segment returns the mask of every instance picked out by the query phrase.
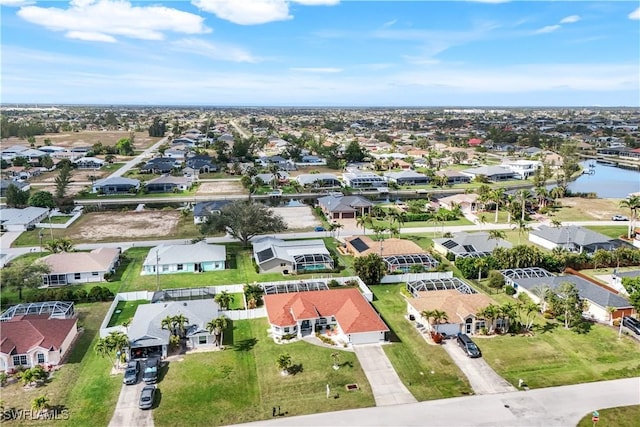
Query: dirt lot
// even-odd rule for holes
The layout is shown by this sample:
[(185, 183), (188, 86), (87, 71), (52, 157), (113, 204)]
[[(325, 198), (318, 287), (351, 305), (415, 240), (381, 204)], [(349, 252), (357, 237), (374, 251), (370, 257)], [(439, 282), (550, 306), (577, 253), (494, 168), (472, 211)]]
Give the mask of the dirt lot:
[(69, 229), (67, 236), (73, 241), (87, 241), (112, 240), (118, 238), (125, 241), (131, 238), (149, 237), (153, 238), (164, 237), (175, 231), (180, 220), (180, 213), (176, 211), (161, 211), (123, 212), (118, 211), (91, 213), (83, 215), (77, 225)]
[[(81, 131), (79, 132), (59, 133), (36, 136), (36, 146), (44, 145), (44, 139), (50, 139), (52, 145), (68, 148), (84, 146), (90, 146), (98, 142), (106, 146), (111, 146), (116, 144), (119, 139), (128, 137), (131, 132), (123, 131)], [(143, 150), (159, 140), (161, 138), (155, 137), (149, 137), (148, 132), (135, 132), (134, 147), (137, 150)], [(2, 148), (14, 145), (28, 145), (27, 140), (22, 140), (16, 137), (2, 139), (1, 144)]]
[(195, 195), (218, 194), (241, 194), (246, 193), (242, 186), (238, 180), (234, 181), (224, 180), (218, 180), (214, 182), (201, 182)]
[(554, 216), (561, 220), (609, 220), (613, 215), (617, 214), (630, 215), (624, 209), (619, 207), (620, 199), (590, 199), (573, 197), (558, 199), (563, 207)]
[(287, 224), (290, 230), (310, 229), (321, 224), (319, 220), (313, 215), (312, 208), (309, 206), (301, 206), (297, 207), (276, 207), (272, 210), (277, 214), (282, 216)]

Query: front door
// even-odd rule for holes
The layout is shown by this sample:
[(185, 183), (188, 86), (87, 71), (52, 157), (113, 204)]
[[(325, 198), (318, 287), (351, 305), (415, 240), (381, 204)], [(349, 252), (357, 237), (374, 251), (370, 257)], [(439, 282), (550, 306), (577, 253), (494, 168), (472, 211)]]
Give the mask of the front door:
[(466, 319), (465, 324), (465, 333), (467, 334), (471, 334), (472, 332), (472, 319), (468, 318), (470, 319)]

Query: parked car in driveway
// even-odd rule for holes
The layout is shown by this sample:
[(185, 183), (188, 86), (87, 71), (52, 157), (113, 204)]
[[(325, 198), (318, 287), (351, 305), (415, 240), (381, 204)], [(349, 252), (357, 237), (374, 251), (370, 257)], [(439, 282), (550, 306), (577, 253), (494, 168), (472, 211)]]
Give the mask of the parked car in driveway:
[(624, 316), (622, 320), (622, 324), (625, 328), (626, 327), (636, 334), (640, 336), (640, 320), (634, 318), (629, 316)]
[(463, 350), (468, 357), (472, 358), (476, 358), (481, 357), (481, 352), (477, 345), (473, 342), (469, 336), (465, 334), (458, 334), (457, 341), (459, 345)]
[(123, 381), (124, 384), (129, 385), (137, 384), (138, 380), (138, 376), (140, 371), (140, 362), (136, 360), (134, 361), (130, 361), (127, 366), (125, 370)]
[(627, 216), (621, 215), (613, 215), (611, 219), (613, 221), (627, 221), (629, 220)]
[(140, 409), (151, 409), (153, 406), (156, 390), (156, 385), (146, 385), (142, 390), (140, 395), (139, 406)]
[(145, 361), (145, 368), (143, 374), (143, 381), (148, 384), (152, 384), (157, 382), (159, 366), (159, 359), (155, 358), (150, 358)]

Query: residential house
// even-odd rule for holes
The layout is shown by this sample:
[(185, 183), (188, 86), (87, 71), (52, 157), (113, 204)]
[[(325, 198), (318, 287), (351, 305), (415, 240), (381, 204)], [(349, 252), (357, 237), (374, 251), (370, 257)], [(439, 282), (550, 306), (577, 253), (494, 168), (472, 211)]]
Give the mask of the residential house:
[[(276, 177), (271, 173), (262, 173), (255, 176), (251, 178), (254, 183), (259, 178), (264, 184), (269, 185), (273, 184)], [(278, 184), (286, 184), (289, 180), (289, 174), (284, 171), (279, 171), (277, 174), (277, 180)]]
[(30, 184), (25, 182), (14, 181), (10, 180), (2, 179), (0, 181), (0, 196), (2, 197), (6, 197), (6, 193), (9, 187), (9, 186), (13, 185), (19, 189), (20, 190), (25, 191), (29, 191), (30, 189)]
[(622, 271), (617, 270), (619, 269), (614, 269), (612, 273), (610, 283), (612, 288), (618, 292), (627, 295), (629, 294), (623, 284), (623, 279), (626, 278), (632, 279), (640, 276), (640, 270)]
[(150, 304), (143, 304), (138, 306), (127, 332), (130, 343), (130, 358), (135, 359), (155, 355), (163, 358), (167, 357), (171, 331), (161, 327), (164, 318), (182, 315), (189, 320), (184, 329), (187, 349), (208, 348), (215, 344), (215, 336), (206, 329), (207, 323), (219, 316), (219, 305), (212, 299), (202, 299), (200, 300), (162, 302)]
[(313, 188), (317, 189), (324, 188), (340, 188), (342, 185), (338, 179), (336, 175), (329, 173), (321, 173), (317, 174), (302, 174), (298, 175), (295, 179), (300, 185), (306, 188)]
[(585, 252), (591, 254), (600, 249), (609, 250), (613, 250), (619, 247), (628, 247), (632, 249), (633, 245), (619, 239), (613, 239), (602, 234), (586, 228), (574, 225), (558, 227), (553, 227), (545, 225), (541, 225), (536, 229), (529, 230), (529, 241), (550, 250), (560, 247), (572, 252)]
[(383, 177), (372, 172), (364, 171), (354, 168), (348, 168), (346, 173), (343, 174), (343, 179), (345, 183), (345, 186), (357, 189), (387, 187), (387, 183)]
[(121, 177), (109, 177), (107, 178), (98, 180), (93, 183), (92, 189), (92, 193), (111, 194), (119, 194), (137, 192), (140, 186), (140, 181), (136, 179), (125, 178)]
[[(493, 319), (493, 325), (488, 325), (486, 319), (478, 313), (493, 302), (488, 296), (477, 292), (469, 293), (463, 293), (455, 289), (444, 289), (441, 290), (417, 291), (413, 293), (414, 297), (407, 299), (407, 312), (409, 316), (413, 316), (430, 330), (436, 330), (440, 333), (454, 336), (460, 333), (471, 335), (480, 333), (484, 328), (504, 327), (506, 322), (500, 322), (504, 319)], [(438, 310), (446, 314), (447, 321), (433, 326), (430, 319), (423, 317), (422, 312)]]
[(330, 195), (318, 198), (318, 205), (328, 220), (342, 219), (353, 219), (359, 216), (365, 215), (369, 213), (374, 205), (374, 203), (367, 199), (361, 196), (345, 196), (341, 195)]
[(325, 245), (323, 240), (291, 240), (287, 241), (270, 237), (264, 237), (253, 240), (253, 256), (260, 273), (273, 272), (279, 272), (285, 274), (294, 273), (302, 273), (335, 269), (334, 261)]
[(65, 252), (50, 254), (40, 259), (39, 261), (48, 265), (51, 269), (48, 274), (43, 275), (43, 284), (50, 287), (81, 283), (101, 282), (105, 281), (105, 274), (115, 272), (119, 264), (121, 252), (120, 248), (112, 248), (103, 247), (87, 252)]
[(303, 166), (319, 166), (326, 165), (326, 160), (320, 157), (313, 155), (303, 155), (301, 158), (300, 162), (296, 162), (296, 165)]
[[(587, 302), (583, 315), (601, 322), (609, 322), (611, 318), (617, 318), (627, 315), (633, 315), (636, 311), (625, 296), (604, 285), (594, 283), (581, 277), (569, 274), (556, 276), (546, 270), (537, 268), (521, 268), (502, 270), (501, 272), (505, 278), (505, 283), (512, 286), (516, 289), (516, 294), (525, 293), (536, 303), (541, 302), (537, 295), (536, 288), (547, 287), (555, 292), (564, 283), (574, 284), (580, 295)], [(608, 306), (614, 309), (611, 315), (608, 310)]]
[(280, 170), (289, 171), (297, 170), (294, 163), (278, 155), (272, 156), (263, 156), (258, 159), (258, 163), (261, 167), (265, 168), (271, 165), (277, 165)]
[(186, 165), (196, 170), (201, 173), (212, 173), (218, 171), (218, 166), (214, 162), (213, 158), (207, 155), (198, 155), (187, 158)]
[(434, 248), (435, 251), (444, 255), (452, 254), (455, 258), (462, 257), (481, 257), (489, 255), (497, 248), (511, 249), (513, 245), (509, 242), (501, 238), (495, 239), (491, 239), (488, 232), (479, 232), (473, 233), (459, 232), (454, 234), (454, 237), (448, 238), (438, 238), (433, 240)]
[(5, 208), (0, 210), (0, 228), (3, 232), (8, 231), (20, 232), (35, 228), (35, 225), (39, 223), (47, 217), (50, 209), (37, 207), (27, 207), (22, 209), (14, 208)]
[(164, 151), (163, 156), (164, 158), (173, 159), (182, 162), (186, 159), (187, 151), (183, 149), (175, 148), (171, 148), (173, 149), (168, 149)]
[(466, 175), (475, 180), (478, 176), (485, 176), (489, 180), (494, 182), (507, 180), (514, 179), (516, 174), (510, 169), (503, 166), (483, 166), (475, 168), (467, 169), (460, 171)]
[(232, 200), (215, 200), (217, 201), (198, 202), (194, 207), (194, 224), (201, 224), (207, 221), (211, 214), (219, 214), (221, 209), (225, 206), (233, 202)]
[(435, 176), (447, 176), (447, 185), (463, 184), (468, 183), (472, 180), (470, 179), (472, 178), (457, 171), (449, 170), (440, 170), (435, 172)]
[(184, 273), (188, 272), (195, 273), (224, 270), (226, 267), (226, 247), (223, 245), (209, 245), (204, 240), (194, 244), (180, 245), (162, 245), (154, 247), (150, 250), (143, 263), (141, 275), (157, 274), (165, 274)]
[(399, 172), (386, 172), (383, 174), (385, 179), (390, 183), (394, 183), (400, 185), (424, 185), (429, 183), (430, 179), (425, 175), (421, 173), (416, 172), (412, 170), (406, 170)]
[(194, 138), (187, 136), (182, 136), (177, 138), (173, 139), (172, 143), (173, 145), (177, 145), (181, 144), (185, 146), (192, 147), (196, 146), (198, 144), (198, 140)]
[(11, 161), (17, 157), (26, 157), (21, 154), (30, 148), (20, 145), (14, 145), (9, 147), (3, 148), (0, 153), (1, 158), (6, 161)]
[(515, 174), (515, 178), (525, 180), (533, 176), (536, 172), (536, 171), (542, 167), (542, 163), (540, 161), (526, 160), (516, 160), (501, 164), (505, 167), (511, 170)]
[(151, 193), (162, 192), (160, 193), (186, 191), (192, 187), (192, 181), (182, 176), (172, 176), (166, 174), (148, 181), (144, 185), (145, 191)]
[(104, 166), (106, 162), (102, 159), (94, 157), (82, 157), (72, 161), (78, 169), (99, 169)]
[(181, 162), (176, 159), (164, 157), (158, 157), (150, 160), (144, 165), (140, 169), (141, 173), (168, 174), (175, 170), (179, 169), (181, 166)]
[(68, 354), (78, 333), (77, 318), (73, 317), (67, 318), (57, 318), (45, 314), (35, 315), (18, 315), (2, 322), (0, 329), (0, 371), (11, 372), (19, 368), (24, 369), (33, 367), (37, 365), (48, 366), (60, 365)]
[(333, 328), (331, 335), (339, 341), (350, 344), (369, 344), (387, 342), (389, 329), (369, 303), (362, 295), (357, 288), (298, 292), (264, 295), (264, 301), (270, 325), (270, 332), (274, 339), (281, 338), (286, 335), (293, 335), (299, 338), (310, 335), (322, 329)]
[(420, 265), (425, 270), (433, 269), (437, 267), (439, 263), (417, 244), (409, 240), (395, 238), (391, 238), (377, 241), (373, 241), (369, 236), (363, 235), (361, 236), (353, 236), (345, 238), (345, 249), (355, 257), (367, 256), (372, 253), (380, 255), (383, 259), (387, 267), (388, 272), (409, 272), (413, 266)]
[(479, 195), (475, 193), (466, 193), (462, 194), (457, 194), (450, 196), (440, 198), (438, 201), (439, 206), (445, 209), (449, 210), (453, 210), (455, 206), (459, 206), (463, 212), (473, 213), (477, 211), (480, 203), (478, 201)]

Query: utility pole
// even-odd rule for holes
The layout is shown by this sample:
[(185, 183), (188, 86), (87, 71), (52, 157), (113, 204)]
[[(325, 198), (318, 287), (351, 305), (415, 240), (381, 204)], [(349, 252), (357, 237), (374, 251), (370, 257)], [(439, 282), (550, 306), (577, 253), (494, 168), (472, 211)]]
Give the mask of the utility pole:
[(159, 282), (159, 247), (156, 247), (156, 271), (156, 285), (157, 291), (160, 291)]

